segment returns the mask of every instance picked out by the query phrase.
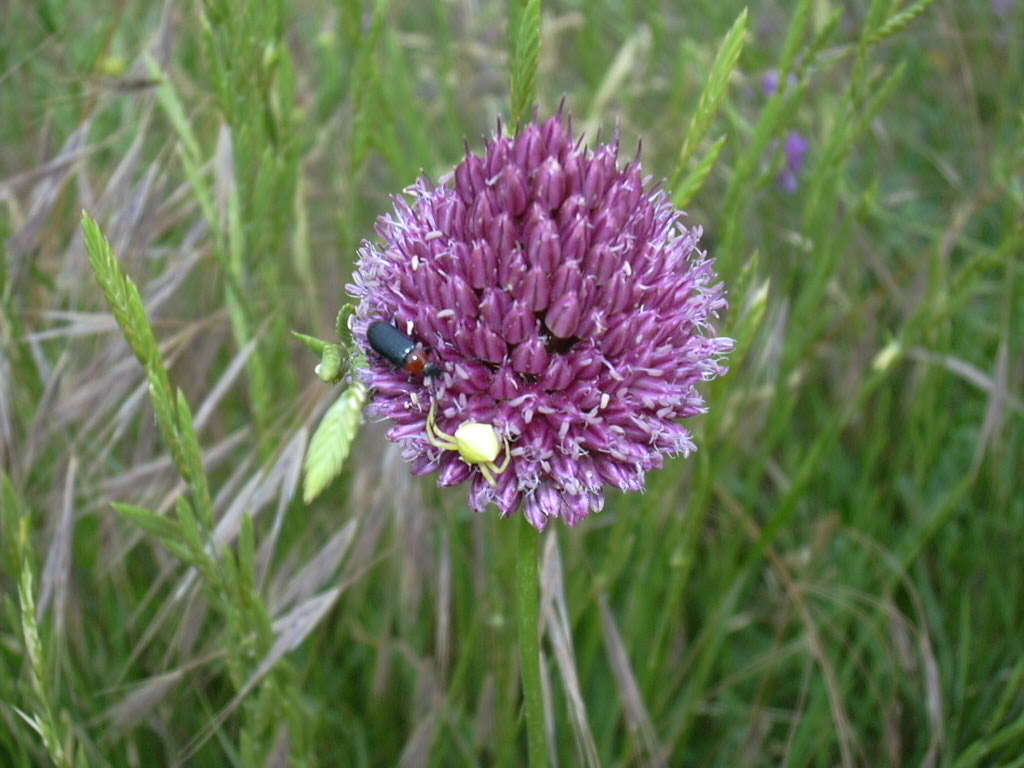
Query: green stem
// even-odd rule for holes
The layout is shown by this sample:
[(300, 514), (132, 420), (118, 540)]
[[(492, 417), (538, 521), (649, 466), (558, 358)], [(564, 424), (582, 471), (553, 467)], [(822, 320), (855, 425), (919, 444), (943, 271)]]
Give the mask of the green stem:
[(518, 637), (521, 654), (521, 675), (527, 727), (529, 764), (530, 768), (544, 768), (547, 764), (547, 744), (541, 682), (539, 616), (539, 552), (540, 534), (521, 514), (517, 539), (516, 568), (516, 605)]

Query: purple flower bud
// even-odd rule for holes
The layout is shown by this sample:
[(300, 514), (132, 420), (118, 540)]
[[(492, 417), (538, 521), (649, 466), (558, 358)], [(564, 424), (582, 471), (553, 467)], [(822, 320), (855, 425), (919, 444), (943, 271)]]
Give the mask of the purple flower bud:
[(471, 287), (478, 290), (494, 284), (497, 270), (497, 261), (494, 250), (486, 242), (476, 241), (473, 245), (468, 257), (465, 254), (467, 244), (461, 244), (461, 249), (456, 251), (456, 257), (468, 260), (467, 271)]
[(548, 305), (551, 289), (548, 278), (544, 271), (539, 265), (528, 271), (517, 291), (516, 298), (524, 303), (530, 309), (534, 311), (543, 311)]
[(555, 157), (549, 157), (543, 164), (534, 181), (533, 196), (546, 210), (555, 210), (561, 205), (564, 199), (566, 183), (564, 171)]
[(439, 211), (437, 218), (438, 230), (450, 236), (461, 234), (465, 224), (466, 210), (465, 206), (460, 199), (453, 197), (446, 201)]
[(477, 297), (465, 280), (456, 275), (450, 275), (445, 286), (445, 306), (450, 307), (463, 317), (473, 319), (477, 313)]
[(478, 195), (471, 204), (468, 216), (468, 229), (471, 237), (490, 240), (495, 234), (492, 227), (495, 216), (496, 205), (489, 191), (485, 191)]
[(497, 179), (510, 163), (511, 157), (511, 142), (506, 138), (498, 138), (487, 145), (488, 150), (486, 159), (487, 175), (490, 184)]
[(509, 312), (503, 329), (505, 340), (510, 344), (519, 344), (533, 332), (536, 323), (534, 313), (524, 301), (516, 301)]
[(561, 254), (564, 259), (581, 260), (590, 245), (589, 232), (591, 225), (587, 217), (580, 215), (563, 229)]
[(601, 348), (605, 355), (610, 358), (614, 358), (621, 354), (631, 342), (633, 337), (633, 322), (632, 318), (626, 317), (620, 319), (612, 326), (606, 332), (601, 342)]
[(531, 264), (546, 273), (552, 273), (561, 260), (561, 245), (557, 230), (553, 222), (549, 219), (544, 219), (536, 224), (526, 236), (527, 240), (527, 258)]
[[(605, 145), (589, 151), (558, 118), (525, 126), (516, 137), (498, 136), (488, 142), (484, 156), (469, 154), (445, 183), (417, 182), (376, 225), (381, 244), (364, 243), (349, 291), (361, 301), (353, 326), (362, 345), (370, 322), (384, 320), (409, 333), (443, 374), (419, 379), (373, 354), (363, 376), (375, 395), (367, 412), (393, 422), (388, 438), (402, 443), (402, 455), (419, 474), (436, 472), (441, 486), (470, 483), (469, 506), (478, 511), (494, 503), (505, 517), (520, 510), (539, 529), (557, 517), (572, 526), (602, 509), (604, 485), (629, 491), (643, 489), (645, 473), (663, 465), (665, 456), (694, 450), (691, 434), (676, 421), (707, 410), (696, 385), (726, 372), (720, 361), (733, 342), (714, 335), (713, 325), (727, 305), (712, 263), (698, 248), (699, 229), (686, 229), (665, 192), (646, 193), (651, 186), (636, 162), (619, 167), (617, 145)], [(469, 464), (457, 453), (429, 443), (426, 422), (433, 403), (440, 429), (453, 430), (466, 419), (493, 426), (504, 444), (497, 463), (511, 457), (506, 469)], [(787, 172), (800, 174), (809, 147), (799, 135), (786, 141)]]
[(561, 338), (568, 338), (573, 335), (578, 325), (580, 317), (580, 307), (578, 297), (574, 291), (561, 296), (549, 309), (545, 318), (545, 324), (554, 336)]
[(561, 516), (562, 501), (559, 494), (551, 486), (545, 485), (537, 489), (533, 495), (527, 497), (525, 514), (530, 522), (539, 530), (543, 530), (549, 520), (556, 519)]
[(499, 214), (495, 217), (490, 225), (490, 230), (487, 234), (487, 242), (491, 246), (495, 253), (506, 253), (510, 252), (515, 244), (515, 227), (510, 216), (504, 212)]
[(579, 267), (576, 262), (566, 262), (559, 267), (551, 280), (551, 291), (552, 295), (557, 296), (570, 292), (574, 293), (578, 291), (581, 283), (581, 279)]
[(526, 341), (516, 346), (512, 353), (512, 368), (520, 373), (540, 374), (546, 368), (548, 357), (543, 341), (537, 336), (533, 336)]
[(563, 501), (564, 505), (565, 522), (572, 527), (584, 519), (590, 513), (590, 497), (581, 493), (564, 497)]
[(479, 326), (477, 332), (477, 342), (475, 346), (478, 352), (478, 357), (486, 361), (497, 364), (502, 362), (507, 352), (507, 347), (503, 339), (496, 333), (485, 326)]
[(528, 193), (526, 181), (520, 168), (515, 165), (508, 165), (503, 169), (498, 185), (498, 199), (504, 211), (513, 216), (517, 216), (523, 213), (528, 201)]
[(499, 255), (498, 274), (499, 287), (508, 292), (513, 292), (524, 278), (528, 269), (520, 247), (516, 249)]
[(515, 374), (507, 369), (503, 369), (497, 375), (493, 377), (491, 388), (491, 396), (497, 401), (504, 401), (513, 399), (520, 393), (519, 386), (519, 379)]
[(582, 193), (586, 201), (593, 207), (603, 196), (611, 175), (615, 173), (614, 166), (614, 154), (616, 150), (612, 147), (607, 146), (598, 151), (592, 159), (584, 177)]
[[(465, 391), (472, 391), (476, 393), (485, 392), (491, 388), (493, 381), (493, 377), (487, 366), (483, 363), (474, 360), (454, 365), (454, 374), (458, 381), (459, 387)], [(478, 337), (474, 332), (473, 337), (475, 344)]]
[[(597, 341), (602, 338), (606, 329), (606, 317), (603, 309), (598, 308), (582, 312), (580, 323), (575, 334), (582, 338)], [(584, 290), (580, 292), (580, 299), (581, 306), (588, 306), (591, 302), (591, 298), (588, 292)]]
[(484, 320), (492, 330), (500, 333), (504, 330), (512, 305), (512, 301), (508, 294), (493, 288), (488, 288), (483, 291), (483, 296), (479, 304), (480, 313)]
[(542, 388), (549, 391), (558, 391), (563, 390), (569, 386), (574, 380), (574, 374), (564, 357), (557, 355), (547, 367), (539, 383)]
[(532, 169), (538, 167), (542, 161), (544, 149), (543, 145), (544, 139), (539, 128), (536, 124), (529, 124), (516, 136), (513, 154), (515, 163), (522, 169)]
[(615, 254), (606, 243), (599, 242), (588, 252), (585, 263), (587, 273), (593, 277), (597, 285), (605, 285), (619, 266), (619, 261)]
[(564, 201), (558, 212), (557, 221), (560, 231), (565, 231), (568, 225), (580, 218), (588, 215), (588, 210), (585, 199), (579, 194), (571, 194)]
[(447, 456), (446, 461), (442, 462), (438, 477), (438, 485), (441, 487), (452, 487), (460, 484), (466, 481), (469, 477), (471, 473), (471, 469), (470, 465), (460, 460), (454, 455), (449, 458)]
[(483, 159), (476, 155), (469, 154), (463, 163), (456, 168), (455, 175), (456, 188), (463, 203), (468, 207), (474, 203), (478, 195), (485, 187), (485, 169)]

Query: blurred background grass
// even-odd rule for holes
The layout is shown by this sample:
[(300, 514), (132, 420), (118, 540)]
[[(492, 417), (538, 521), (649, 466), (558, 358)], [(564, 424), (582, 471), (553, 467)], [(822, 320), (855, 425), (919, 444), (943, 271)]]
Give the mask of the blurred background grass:
[[(294, 328), (329, 338), (357, 247), (394, 195), (423, 171), (436, 180), (509, 114), (506, 4), (465, 0), (117, 2), (97, 6), (65, 0), (12, 0), (0, 9), (0, 445), (3, 556), (0, 560), (0, 766), (521, 765), (524, 749), (513, 636), (509, 523), (466, 511), (464, 489), (443, 492), (409, 474), (378, 424), (365, 426), (342, 477), (310, 507), (295, 493), (307, 435), (338, 393), (312, 375), (313, 359), (287, 332)], [(559, 526), (544, 535), (545, 667), (553, 747), (561, 765), (1024, 766), (1024, 395), (1024, 65), (1024, 8), (1010, 0), (903, 3), (892, 0), (752, 2), (745, 47), (708, 137), (681, 171), (693, 170), (722, 136), (721, 154), (687, 209), (730, 288), (732, 309), (723, 329), (741, 341), (729, 375), (705, 390), (712, 411), (695, 425), (700, 451), (652, 475), (645, 495), (612, 495), (604, 512), (572, 531)], [(742, 2), (545, 2), (539, 77), (539, 115), (551, 115), (563, 99), (577, 129), (641, 146), (645, 171), (671, 178), (716, 51)], [(205, 469), (182, 480), (156, 426), (145, 373), (118, 330), (89, 265), (79, 224), (83, 208), (99, 221), (123, 269), (138, 285), (171, 381), (189, 401)], [(172, 545), (179, 534), (153, 520), (189, 521), (189, 498), (200, 547)], [(786, 138), (807, 140), (805, 163), (786, 158)], [(195, 501), (198, 476), (210, 488), (209, 520)]]

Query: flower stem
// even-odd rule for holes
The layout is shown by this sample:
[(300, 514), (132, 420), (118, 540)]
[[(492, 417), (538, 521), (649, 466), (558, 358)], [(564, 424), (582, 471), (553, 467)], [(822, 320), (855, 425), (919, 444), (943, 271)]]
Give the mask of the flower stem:
[(541, 682), (539, 618), (539, 552), (540, 534), (529, 523), (521, 514), (517, 539), (516, 568), (516, 609), (521, 661), (521, 675), (527, 728), (529, 768), (544, 768), (547, 764), (547, 744)]

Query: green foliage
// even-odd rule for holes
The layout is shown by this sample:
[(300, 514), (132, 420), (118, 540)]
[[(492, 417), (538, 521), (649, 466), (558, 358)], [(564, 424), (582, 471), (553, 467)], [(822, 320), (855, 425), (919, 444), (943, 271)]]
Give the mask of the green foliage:
[(911, 23), (923, 14), (934, 4), (935, 0), (918, 0), (901, 11), (895, 13), (883, 22), (877, 29), (873, 30), (867, 40), (867, 44), (874, 45), (901, 32)]
[[(1022, 8), (1000, 15), (987, 0), (934, 4), (927, 0), (798, 0), (790, 4), (586, 2), (422, 3), (411, 0), (339, 0), (327, 5), (227, 1), (122, 4), (102, 19), (88, 3), (12, 3), (0, 31), (0, 445), (0, 766), (131, 766), (525, 765), (527, 721), (538, 709), (519, 695), (514, 521), (466, 512), (466, 487), (436, 490), (433, 477), (413, 477), (381, 425), (361, 424), (366, 390), (332, 385), (363, 364), (351, 337), (346, 289), (360, 241), (374, 238), (374, 220), (422, 170), (437, 183), (496, 126), (548, 115), (561, 99), (589, 141), (618, 135), (625, 159), (642, 137), (642, 165), (687, 212), (727, 286), (730, 306), (717, 327), (736, 340), (729, 375), (701, 387), (710, 410), (690, 423), (699, 451), (652, 474), (645, 494), (609, 494), (604, 512), (575, 529), (556, 528), (542, 536), (540, 671), (550, 748), (561, 765), (855, 766), (1018, 766), (1024, 742), (1024, 572), (1024, 371), (1024, 118)], [(786, 139), (797, 133), (811, 148), (786, 189)]]
[[(721, 43), (706, 80), (694, 113), (684, 137), (676, 170), (672, 176), (671, 189), (685, 191), (692, 186), (692, 191), (683, 198), (687, 200), (700, 186), (696, 179), (704, 179), (708, 171), (702, 170), (709, 162), (704, 160), (687, 179), (683, 177), (688, 161), (704, 139), (721, 105), (745, 42), (747, 17), (747, 10), (743, 9)], [(722, 139), (718, 139), (707, 155), (716, 159), (721, 148)], [(676, 190), (676, 197), (683, 196)]]
[(159, 347), (148, 320), (140, 293), (134, 282), (122, 272), (108, 242), (96, 223), (87, 213), (83, 212), (82, 226), (92, 268), (120, 329), (139, 362), (144, 366), (149, 383), (149, 389), (161, 434), (169, 449), (175, 465), (188, 484), (203, 515), (209, 515), (210, 499), (201, 457), (195, 437), (191, 414), (179, 391), (176, 395), (172, 390), (169, 378)]
[(519, 4), (523, 5), (521, 9), (511, 14), (510, 27), (516, 30), (510, 51), (510, 65), (511, 123), (513, 128), (517, 128), (530, 118), (530, 113), (537, 101), (537, 75), (540, 52), (541, 30), (541, 0), (511, 0), (511, 5), (514, 9)]
[(325, 414), (312, 439), (305, 458), (304, 474), (303, 499), (308, 504), (317, 498), (334, 478), (340, 474), (362, 422), (362, 412), (367, 394), (366, 387), (360, 382), (355, 382), (344, 392)]

